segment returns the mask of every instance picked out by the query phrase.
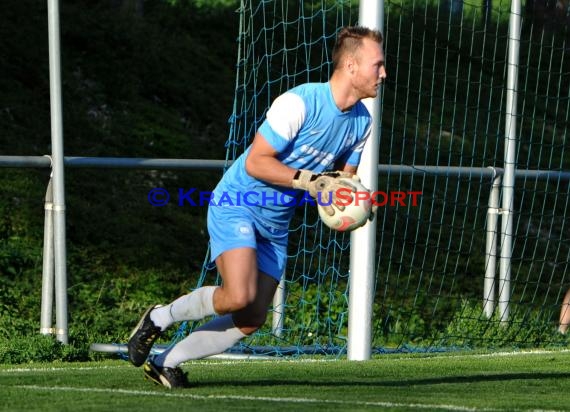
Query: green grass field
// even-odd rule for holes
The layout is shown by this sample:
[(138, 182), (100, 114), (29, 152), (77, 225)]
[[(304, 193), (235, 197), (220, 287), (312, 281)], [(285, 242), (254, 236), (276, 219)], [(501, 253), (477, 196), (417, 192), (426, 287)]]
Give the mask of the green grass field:
[(497, 353), (457, 353), (429, 355), (382, 355), (370, 361), (358, 362), (309, 358), (290, 360), (206, 360), (183, 364), (194, 386), (184, 390), (168, 390), (143, 380), (142, 369), (133, 367), (124, 360), (108, 360), (86, 363), (33, 364), (14, 366), (0, 366), (0, 411), (183, 411), (188, 410), (211, 411), (302, 411), (417, 410), (450, 411), (557, 411), (570, 410), (570, 350)]

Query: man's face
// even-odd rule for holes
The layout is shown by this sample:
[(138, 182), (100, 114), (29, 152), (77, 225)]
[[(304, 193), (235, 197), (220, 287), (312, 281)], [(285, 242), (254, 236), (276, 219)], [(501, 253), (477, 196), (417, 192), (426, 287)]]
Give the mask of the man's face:
[(381, 85), (386, 77), (384, 61), (384, 53), (380, 44), (368, 38), (364, 38), (361, 46), (357, 51), (355, 55), (355, 70), (353, 78), (353, 86), (357, 95), (361, 99), (377, 96), (379, 86)]

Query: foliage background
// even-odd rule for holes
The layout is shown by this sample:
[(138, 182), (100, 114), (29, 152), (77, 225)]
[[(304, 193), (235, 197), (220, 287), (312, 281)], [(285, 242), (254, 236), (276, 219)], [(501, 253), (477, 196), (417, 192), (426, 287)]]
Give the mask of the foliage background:
[[(224, 143), (228, 132), (227, 121), (232, 108), (236, 51), (235, 37), (238, 21), (235, 2), (225, 0), (206, 8), (203, 1), (101, 1), (78, 0), (60, 2), (64, 139), (66, 156), (99, 156), (220, 159), (225, 157)], [(207, 245), (204, 208), (170, 205), (156, 209), (147, 202), (147, 193), (152, 187), (212, 189), (219, 176), (216, 172), (98, 170), (66, 168), (66, 181), (69, 309), (70, 339), (86, 357), (85, 344), (96, 340), (123, 341), (142, 309), (152, 302), (168, 300), (195, 285)], [(50, 153), (49, 75), (47, 27), (47, 2), (7, 0), (0, 20), (0, 155), (44, 155)], [(43, 228), (43, 201), (50, 171), (43, 169), (1, 169), (0, 175), (0, 342), (4, 341), (4, 353), (0, 348), (0, 362), (22, 358), (1, 356), (10, 352), (18, 338), (37, 335), (39, 330)]]

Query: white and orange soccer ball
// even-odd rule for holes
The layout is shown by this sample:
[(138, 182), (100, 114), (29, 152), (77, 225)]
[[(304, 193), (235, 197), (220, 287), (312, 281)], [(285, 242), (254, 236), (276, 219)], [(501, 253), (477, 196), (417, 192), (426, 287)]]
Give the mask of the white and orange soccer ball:
[(348, 184), (355, 187), (356, 193), (351, 193), (348, 189), (339, 189), (343, 192), (339, 194), (337, 202), (344, 206), (344, 210), (340, 210), (334, 206), (335, 213), (331, 216), (326, 213), (325, 208), (321, 202), (317, 202), (318, 211), (320, 218), (326, 226), (337, 231), (348, 232), (360, 227), (364, 225), (369, 219), (372, 207), (372, 201), (370, 196), (356, 196), (357, 193), (369, 193), (369, 190), (357, 180), (349, 178), (342, 178), (339, 180), (346, 180)]

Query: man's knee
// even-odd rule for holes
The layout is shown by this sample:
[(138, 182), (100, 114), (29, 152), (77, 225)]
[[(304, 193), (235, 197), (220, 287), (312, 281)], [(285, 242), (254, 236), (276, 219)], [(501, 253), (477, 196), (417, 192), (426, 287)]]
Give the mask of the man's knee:
[(214, 297), (214, 307), (219, 315), (220, 314), (240, 311), (245, 309), (255, 301), (255, 290), (248, 290), (248, 288), (232, 289), (223, 286), (218, 288)]
[(255, 295), (246, 291), (245, 290), (234, 292), (228, 295), (228, 299), (232, 308), (234, 312), (242, 310), (246, 308), (251, 305), (254, 301)]

